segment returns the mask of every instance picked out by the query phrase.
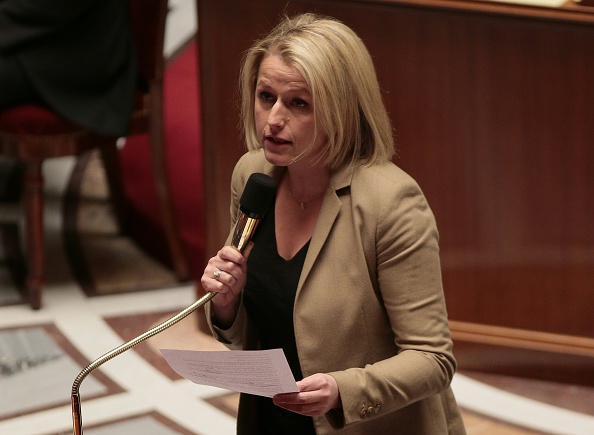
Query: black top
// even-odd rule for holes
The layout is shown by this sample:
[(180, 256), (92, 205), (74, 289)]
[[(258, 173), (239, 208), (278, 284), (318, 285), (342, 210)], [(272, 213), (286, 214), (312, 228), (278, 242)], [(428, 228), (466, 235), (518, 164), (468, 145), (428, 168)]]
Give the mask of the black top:
[[(303, 379), (297, 353), (293, 323), (293, 310), (297, 286), (309, 245), (307, 242), (291, 260), (285, 260), (279, 255), (276, 244), (274, 210), (274, 206), (260, 223), (253, 240), (255, 244), (248, 260), (248, 273), (244, 296), (244, 303), (251, 321), (257, 326), (262, 349), (282, 348), (296, 381)], [(315, 434), (313, 419), (281, 408), (273, 404), (272, 399), (257, 396), (258, 434)]]

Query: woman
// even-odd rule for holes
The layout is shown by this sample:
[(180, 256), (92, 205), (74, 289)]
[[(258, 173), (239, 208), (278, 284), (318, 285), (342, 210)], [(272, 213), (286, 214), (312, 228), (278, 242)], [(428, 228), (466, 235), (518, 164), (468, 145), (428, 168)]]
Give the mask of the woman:
[(209, 261), (201, 280), (204, 290), (219, 292), (206, 307), (214, 336), (234, 349), (283, 348), (301, 392), (277, 395), (272, 399), (241, 395), (237, 433), (262, 434), (314, 433), (377, 434), (424, 434), (465, 433), (461, 417), (449, 386), (455, 367), (442, 288), (436, 226), (430, 209), (416, 182), (391, 162), (394, 152), (392, 132), (370, 56), (361, 40), (346, 26), (331, 18), (305, 14), (283, 20), (269, 35), (254, 44), (247, 53), (241, 74), (243, 126), (249, 152), (238, 161), (232, 177), (232, 218), (237, 216), (239, 198), (250, 174), (259, 171), (270, 175), (278, 182), (273, 210), (261, 221), (253, 243), (242, 253), (226, 245)]

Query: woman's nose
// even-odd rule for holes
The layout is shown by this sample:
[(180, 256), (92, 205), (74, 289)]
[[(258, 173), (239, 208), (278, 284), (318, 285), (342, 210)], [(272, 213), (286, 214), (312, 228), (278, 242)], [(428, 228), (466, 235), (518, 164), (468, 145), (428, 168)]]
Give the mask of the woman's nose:
[(272, 107), (268, 117), (268, 122), (270, 126), (282, 126), (285, 122), (288, 117), (286, 112), (286, 108), (278, 100)]

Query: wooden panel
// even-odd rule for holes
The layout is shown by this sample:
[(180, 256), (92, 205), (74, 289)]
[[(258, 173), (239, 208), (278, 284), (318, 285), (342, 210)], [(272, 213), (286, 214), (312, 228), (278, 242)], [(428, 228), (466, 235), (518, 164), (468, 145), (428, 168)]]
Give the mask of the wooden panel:
[(550, 381), (594, 386), (594, 339), (519, 329), (469, 323), (452, 320), (450, 326), (452, 337), (455, 343), (455, 352), (459, 368), (467, 370), (480, 371), (537, 379), (546, 379)]
[[(367, 44), (374, 59), (387, 106), (396, 128), (398, 154), (395, 162), (419, 181), (434, 211), (440, 231), (444, 281), (449, 314), (454, 320), (594, 338), (591, 310), (594, 305), (594, 75), (594, 16), (591, 8), (571, 6), (559, 9), (534, 8), (468, 1), (419, 0), (413, 1), (291, 1), (286, 7), (289, 13), (310, 10), (335, 16), (353, 28)], [(285, 3), (273, 1), (236, 2), (228, 0), (198, 0), (203, 107), (207, 218), (207, 257), (218, 250), (228, 231), (229, 179), (234, 162), (244, 150), (237, 128), (236, 81), (241, 55), (255, 37), (270, 29), (285, 8)]]

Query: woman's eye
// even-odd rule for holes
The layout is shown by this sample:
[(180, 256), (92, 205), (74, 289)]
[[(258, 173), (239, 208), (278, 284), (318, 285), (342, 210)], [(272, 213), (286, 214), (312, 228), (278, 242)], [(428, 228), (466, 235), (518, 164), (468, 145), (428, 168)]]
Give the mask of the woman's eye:
[(296, 99), (293, 101), (293, 105), (296, 107), (300, 107), (301, 108), (309, 106), (307, 105), (309, 104), (305, 101), (300, 99)]
[(264, 100), (265, 101), (270, 101), (273, 99), (272, 95), (268, 92), (263, 91), (259, 93), (260, 99)]

